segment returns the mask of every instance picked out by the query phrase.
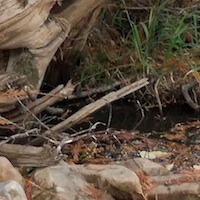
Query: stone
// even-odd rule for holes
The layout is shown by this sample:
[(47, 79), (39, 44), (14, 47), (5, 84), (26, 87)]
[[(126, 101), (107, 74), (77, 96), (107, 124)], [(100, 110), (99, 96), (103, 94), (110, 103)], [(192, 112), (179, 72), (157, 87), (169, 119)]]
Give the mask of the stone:
[(121, 200), (123, 199), (128, 200), (133, 200), (131, 199), (137, 200), (141, 200), (145, 199), (144, 194), (143, 196), (142, 188), (140, 184), (140, 181), (136, 174), (132, 171), (123, 166), (117, 165), (93, 165), (91, 164), (86, 166), (80, 165), (71, 165), (70, 168), (77, 171), (77, 173), (79, 173), (83, 175), (88, 182), (95, 184), (96, 187), (106, 191), (114, 197), (114, 199)]
[[(91, 164), (87, 165), (69, 165), (63, 162), (55, 166), (48, 167), (41, 169), (37, 169), (33, 176), (35, 184), (33, 186), (31, 199), (36, 200), (87, 200), (101, 199), (105, 200), (153, 200), (157, 199), (162, 200), (173, 200), (177, 199), (186, 200), (196, 200), (200, 198), (200, 187), (197, 175), (191, 174), (172, 174), (162, 166), (145, 159), (137, 159), (135, 160), (116, 162), (116, 164), (100, 165), (95, 165)], [(139, 173), (144, 171), (143, 170), (152, 175), (153, 176), (149, 176)], [(156, 173), (151, 171), (157, 168)], [(165, 174), (160, 176), (155, 176), (158, 174)], [(144, 166), (145, 163), (150, 166)]]
[(26, 195), (22, 187), (18, 182), (11, 180), (3, 182), (0, 183), (0, 199), (3, 200), (3, 199), (8, 200), (27, 200)]
[(152, 176), (151, 178), (153, 182), (154, 180), (155, 186), (148, 194), (148, 200), (153, 200), (156, 198), (155, 197), (160, 200), (175, 200), (179, 199), (184, 200), (195, 200), (200, 199), (200, 185), (198, 181), (200, 177), (195, 174), (170, 174), (172, 175), (160, 176)]
[(25, 183), (24, 179), (17, 169), (13, 167), (13, 166), (8, 159), (4, 157), (0, 157), (0, 182), (3, 182), (9, 180), (14, 180), (19, 183), (23, 188)]
[(172, 185), (168, 186), (164, 185), (159, 185), (152, 190), (148, 195), (148, 200), (153, 200), (157, 199), (162, 200), (179, 200), (177, 199), (186, 200), (199, 200), (200, 198), (200, 187), (199, 183), (184, 183), (180, 184)]
[(34, 177), (34, 181), (35, 183), (38, 187), (33, 187), (32, 198), (34, 200), (74, 200), (91, 200), (95, 199), (94, 196), (98, 197), (99, 199), (112, 200), (113, 200), (113, 198), (105, 193), (103, 194), (97, 189), (92, 185), (87, 183), (81, 175), (70, 168), (68, 166), (65, 162), (64, 164), (59, 164), (55, 166), (52, 166), (41, 169), (36, 170), (33, 177)]
[(170, 171), (168, 170), (163, 166), (159, 164), (144, 158), (135, 158), (134, 161), (139, 167), (141, 169), (146, 173), (144, 174), (146, 174), (150, 176), (155, 176), (166, 175), (170, 174)]
[(6, 197), (4, 197), (0, 195), (0, 200), (6, 200)]
[(179, 182), (178, 180), (185, 180), (183, 181), (190, 180), (194, 180), (195, 178), (194, 176), (187, 174), (171, 174), (173, 175), (157, 176), (153, 176), (152, 175), (151, 180), (158, 185), (160, 185), (168, 183), (172, 183), (177, 180), (177, 182)]

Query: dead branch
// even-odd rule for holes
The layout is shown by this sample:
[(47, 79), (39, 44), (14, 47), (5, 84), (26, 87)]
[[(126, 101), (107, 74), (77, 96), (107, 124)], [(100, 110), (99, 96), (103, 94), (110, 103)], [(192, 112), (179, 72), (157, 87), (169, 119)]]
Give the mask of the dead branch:
[(4, 156), (10, 160), (13, 165), (17, 167), (22, 166), (41, 167), (43, 167), (56, 164), (61, 158), (60, 154), (59, 156), (56, 150), (51, 148), (47, 146), (43, 147), (37, 147), (21, 145), (9, 144), (3, 144), (1, 145), (0, 146), (0, 155), (3, 156)]
[(194, 109), (194, 110), (198, 110), (200, 109), (200, 105), (199, 105), (193, 101), (190, 95), (189, 96), (189, 91), (198, 86), (198, 82), (195, 80), (196, 81), (192, 81), (192, 82), (182, 86), (182, 92), (186, 101), (190, 107)]
[[(23, 110), (24, 114), (22, 114), (18, 116), (17, 114), (14, 114), (11, 116), (15, 118), (9, 118), (9, 119), (14, 122), (18, 122), (22, 121), (26, 116), (27, 118), (27, 114), (36, 115), (40, 113), (47, 108), (62, 100), (66, 98), (72, 94), (75, 87), (71, 82), (68, 82), (65, 87), (62, 85), (59, 86), (51, 91), (50, 93), (39, 99), (34, 102), (30, 102), (28, 106), (22, 106), (22, 110), (21, 111)], [(11, 117), (10, 115), (9, 117)]]
[(128, 79), (121, 81), (116, 81), (113, 83), (109, 85), (105, 85), (101, 87), (88, 90), (89, 91), (81, 91), (80, 93), (74, 94), (73, 94), (69, 96), (68, 97), (69, 100), (80, 98), (88, 97), (95, 94), (104, 93), (114, 89), (115, 88), (119, 86), (125, 85), (125, 83), (130, 83), (131, 81), (131, 80), (129, 77)]
[[(62, 90), (64, 86), (63, 85), (59, 85), (61, 86), (58, 86), (51, 91), (49, 93), (42, 97), (38, 99), (33, 102), (29, 102), (26, 106), (26, 108), (34, 114), (38, 114), (32, 111), (37, 108), (37, 106), (41, 105), (42, 104), (50, 98), (54, 96)], [(24, 116), (26, 113), (23, 107), (19, 108), (13, 112), (8, 113), (6, 116), (6, 118), (10, 119), (10, 120), (18, 122), (22, 120), (24, 117)], [(16, 97), (15, 100), (16, 101), (17, 101)], [(49, 106), (51, 105), (46, 105)]]
[[(86, 117), (98, 110), (104, 106), (132, 93), (136, 91), (149, 84), (148, 79), (146, 78), (144, 78), (124, 87), (116, 91), (111, 92), (98, 100), (87, 105), (65, 120), (63, 121), (51, 128), (51, 132), (50, 130), (45, 131), (42, 135), (44, 136), (48, 136), (49, 135), (53, 132), (57, 134), (58, 134), (82, 120)], [(41, 138), (37, 138), (30, 143), (32, 144), (37, 144), (42, 142), (44, 140)]]

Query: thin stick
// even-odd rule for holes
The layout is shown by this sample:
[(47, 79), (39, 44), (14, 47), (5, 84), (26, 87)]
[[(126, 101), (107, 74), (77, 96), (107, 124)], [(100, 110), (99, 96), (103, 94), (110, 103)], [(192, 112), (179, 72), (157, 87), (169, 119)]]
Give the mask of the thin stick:
[(30, 130), (29, 130), (24, 133), (19, 133), (11, 136), (7, 138), (7, 139), (0, 142), (0, 145), (7, 143), (11, 141), (15, 141), (13, 140), (23, 138), (33, 135), (31, 134), (38, 135), (39, 131), (39, 129), (35, 128)]
[(137, 105), (138, 103), (141, 113), (141, 118), (134, 128), (132, 129), (135, 130), (136, 130), (142, 122), (143, 121), (145, 116), (144, 111), (144, 110), (141, 105), (141, 104), (137, 99)]
[[(53, 95), (55, 95), (61, 91), (64, 87), (64, 85), (60, 85), (58, 86), (54, 89), (48, 93), (48, 94), (41, 98), (36, 100), (37, 101), (30, 103), (28, 106), (27, 104), (27, 108), (30, 110), (33, 109), (33, 108), (38, 106), (39, 105), (40, 105), (48, 100), (50, 98), (55, 96)], [(61, 96), (60, 97), (61, 99)]]
[(160, 81), (160, 79), (158, 79), (155, 84), (154, 88), (156, 96), (157, 102), (158, 102), (159, 110), (161, 116), (163, 119), (163, 112), (162, 105), (159, 94), (158, 89), (158, 85)]

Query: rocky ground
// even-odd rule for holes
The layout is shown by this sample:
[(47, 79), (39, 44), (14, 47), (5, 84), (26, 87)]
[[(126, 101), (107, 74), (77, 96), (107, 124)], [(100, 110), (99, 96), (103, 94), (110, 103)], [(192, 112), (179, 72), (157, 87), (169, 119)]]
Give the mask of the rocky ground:
[(0, 168), (1, 172), (0, 181), (0, 196), (2, 200), (30, 200), (28, 199), (37, 200), (41, 199), (44, 200), (78, 200), (76, 199), (85, 200), (141, 200), (146, 199), (151, 200), (155, 199), (164, 200), (175, 200), (179, 199), (188, 200), (195, 200), (199, 199), (200, 189), (200, 174), (198, 170), (194, 171), (186, 170), (180, 174), (175, 174), (161, 165), (143, 158), (137, 158), (125, 161), (111, 163), (106, 165), (93, 164), (83, 165), (70, 165), (65, 162), (60, 161), (57, 165), (39, 169), (32, 169), (32, 172), (27, 175), (25, 175), (28, 169), (14, 168), (10, 162), (4, 157), (0, 157)]
[(179, 124), (167, 132), (152, 135), (139, 133), (139, 132), (111, 131), (106, 134), (100, 131), (87, 137), (72, 144), (66, 144), (63, 148), (64, 158), (55, 165), (41, 168), (25, 167), (16, 168), (4, 157), (0, 157), (0, 199), (11, 200), (50, 200), (75, 200), (79, 199), (88, 200), (152, 200), (156, 199), (163, 200), (175, 200), (179, 199), (188, 200), (195, 200), (199, 199), (200, 191), (200, 180), (199, 139), (198, 135), (194, 133), (189, 138), (188, 133), (197, 132), (200, 123), (196, 121), (186, 124)]

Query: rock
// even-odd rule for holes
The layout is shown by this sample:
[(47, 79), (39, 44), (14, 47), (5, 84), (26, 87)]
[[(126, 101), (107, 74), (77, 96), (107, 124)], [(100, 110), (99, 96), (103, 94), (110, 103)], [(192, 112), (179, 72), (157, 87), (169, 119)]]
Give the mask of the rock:
[(4, 197), (0, 195), (0, 200), (7, 200), (6, 197)]
[(8, 159), (4, 157), (0, 157), (0, 182), (3, 182), (9, 180), (14, 180), (19, 183), (23, 188), (25, 183), (23, 177), (21, 175), (18, 171), (18, 170), (14, 168)]
[(157, 199), (162, 200), (179, 200), (177, 199), (186, 200), (199, 200), (200, 198), (200, 187), (199, 183), (181, 183), (183, 184), (179, 184), (168, 186), (164, 185), (160, 185), (154, 188), (148, 195), (148, 200), (153, 200)]
[[(68, 165), (65, 163), (37, 170), (34, 174), (34, 181), (36, 185), (32, 191), (32, 198), (30, 199), (37, 200), (92, 200), (96, 199), (109, 200), (153, 200), (157, 199), (162, 200), (173, 200), (177, 199), (186, 200), (199, 200), (200, 188), (197, 175), (187, 174), (169, 174), (169, 171), (160, 165), (144, 159), (136, 159), (127, 161), (117, 162), (117, 164), (99, 165)], [(152, 175), (153, 176), (148, 176), (139, 173), (143, 170)], [(161, 176), (155, 176), (155, 174), (165, 174)]]
[(199, 178), (197, 175), (193, 174), (173, 174), (175, 175), (158, 176), (154, 176), (150, 178), (155, 182), (156, 187), (148, 194), (148, 200), (153, 200), (156, 198), (155, 197), (160, 200), (175, 200), (179, 199), (184, 200), (195, 200), (200, 199), (200, 186), (199, 181), (198, 183)]
[(0, 185), (0, 199), (2, 200), (6, 199), (4, 200), (27, 200), (26, 195), (23, 189), (19, 183), (15, 181), (11, 180), (9, 181), (1, 182)]
[(185, 181), (190, 180), (194, 180), (195, 178), (194, 176), (187, 174), (172, 174), (174, 175), (158, 176), (153, 176), (151, 177), (152, 181), (158, 185), (166, 184), (170, 184), (175, 182), (175, 181), (179, 182), (183, 182), (181, 180)]
[(142, 190), (139, 179), (136, 174), (132, 171), (123, 166), (117, 165), (89, 165), (85, 166), (81, 165), (71, 165), (70, 168), (77, 171), (79, 173), (83, 175), (88, 182), (95, 184), (96, 187), (106, 191), (110, 194), (117, 200), (123, 200), (121, 199), (129, 200), (133, 200), (131, 199), (138, 200), (142, 199), (141, 200), (145, 199)]
[(59, 165), (43, 168), (45, 169), (38, 169), (34, 174), (34, 182), (40, 187), (35, 187), (33, 188), (32, 197), (33, 200), (50, 200), (48, 199), (55, 200), (95, 200), (94, 195), (100, 199), (110, 200), (114, 200), (112, 198), (106, 194), (101, 194), (101, 192), (92, 185), (87, 183), (81, 175), (69, 168), (67, 164), (59, 164)]
[(140, 180), (140, 184), (142, 185), (143, 192), (145, 193), (149, 191), (153, 186), (154, 188), (154, 183), (151, 178), (144, 173), (143, 169), (140, 168), (136, 162), (132, 159), (124, 161), (117, 161), (113, 163), (124, 166), (135, 173), (136, 173), (136, 174)]
[(135, 158), (134, 161), (139, 167), (140, 168), (148, 175), (151, 176), (168, 175), (171, 172), (166, 169), (166, 168), (161, 165), (144, 158)]

